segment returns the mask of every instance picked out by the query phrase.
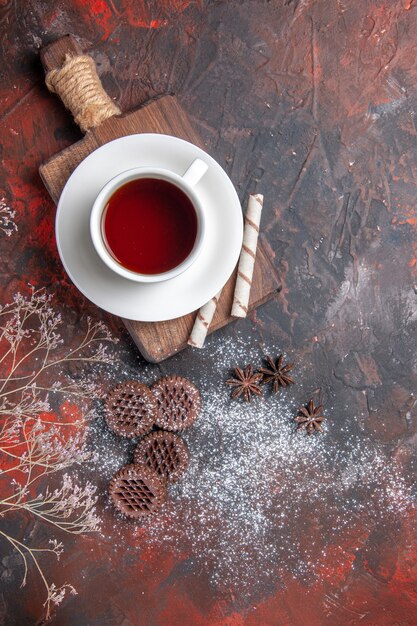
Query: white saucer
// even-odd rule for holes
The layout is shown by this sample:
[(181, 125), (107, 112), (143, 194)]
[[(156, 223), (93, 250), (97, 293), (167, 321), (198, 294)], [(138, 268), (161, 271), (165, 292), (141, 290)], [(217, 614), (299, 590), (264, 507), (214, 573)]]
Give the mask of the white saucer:
[[(137, 134), (111, 141), (94, 151), (77, 167), (67, 182), (58, 203), (56, 219), (56, 237), (59, 254), (69, 276), (78, 289), (95, 304), (108, 312), (131, 320), (146, 321), (162, 321), (182, 316), (197, 309), (213, 297), (228, 280), (237, 262), (241, 248), (243, 235), (243, 219), (239, 199), (232, 183), (226, 173), (216, 161), (201, 149), (186, 141), (166, 135), (148, 134)], [(106, 266), (95, 251), (90, 237), (89, 220), (92, 205), (101, 188), (115, 175), (130, 168), (145, 166), (165, 168), (182, 175), (196, 157), (203, 159), (210, 167), (198, 186), (198, 192), (206, 209), (206, 236), (203, 249), (194, 264), (182, 274), (170, 280), (154, 284), (136, 283), (117, 275)]]

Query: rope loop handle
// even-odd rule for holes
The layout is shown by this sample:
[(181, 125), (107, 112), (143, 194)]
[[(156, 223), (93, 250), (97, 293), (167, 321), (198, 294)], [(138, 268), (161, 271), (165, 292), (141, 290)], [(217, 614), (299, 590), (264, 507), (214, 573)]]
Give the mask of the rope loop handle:
[(121, 114), (119, 107), (113, 102), (103, 88), (93, 60), (89, 55), (80, 55), (74, 56), (67, 54), (61, 68), (52, 70), (48, 72), (45, 79), (48, 89), (60, 97), (67, 109), (71, 111), (76, 122), (83, 132), (97, 126), (110, 117)]

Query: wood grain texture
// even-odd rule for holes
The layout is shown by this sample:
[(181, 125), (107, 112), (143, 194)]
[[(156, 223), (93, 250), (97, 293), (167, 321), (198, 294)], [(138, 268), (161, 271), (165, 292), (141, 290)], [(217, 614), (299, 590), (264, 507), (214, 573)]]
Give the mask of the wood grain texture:
[[(157, 133), (173, 135), (191, 142), (204, 149), (203, 141), (193, 127), (188, 117), (174, 96), (167, 95), (147, 104), (129, 113), (107, 119), (99, 126), (92, 129), (79, 141), (53, 156), (39, 168), (40, 175), (53, 200), (57, 203), (67, 180), (78, 164), (94, 150), (108, 142), (117, 138), (137, 133)], [(151, 323), (123, 320), (135, 343), (145, 358), (152, 362), (159, 362), (178, 352), (186, 347), (188, 337), (193, 325), (196, 313), (191, 313), (180, 318), (163, 322)], [(260, 243), (254, 272), (249, 309), (252, 310), (274, 296), (280, 290), (280, 281), (277, 273), (266, 252)], [(46, 71), (61, 66), (67, 52), (79, 54), (81, 50), (74, 38), (69, 35), (47, 46), (41, 53), (41, 59)], [(233, 297), (236, 269), (224, 287), (210, 331), (217, 330), (234, 320), (230, 315)]]
[(71, 35), (67, 35), (60, 38), (41, 49), (40, 54), (41, 61), (45, 71), (49, 71), (53, 69), (61, 67), (63, 64), (67, 54), (75, 55), (79, 55), (83, 54), (83, 50), (75, 38)]

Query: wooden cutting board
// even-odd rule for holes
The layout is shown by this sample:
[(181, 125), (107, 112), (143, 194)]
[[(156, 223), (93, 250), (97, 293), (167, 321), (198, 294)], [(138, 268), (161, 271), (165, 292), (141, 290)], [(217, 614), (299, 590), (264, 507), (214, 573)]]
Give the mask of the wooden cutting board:
[[(187, 115), (174, 96), (163, 96), (129, 113), (108, 118), (98, 126), (89, 130), (81, 140), (65, 149), (40, 166), (40, 175), (53, 200), (57, 203), (67, 180), (73, 171), (81, 161), (98, 147), (116, 138), (137, 133), (157, 133), (173, 135), (191, 142), (205, 150), (203, 141), (193, 127)], [(159, 362), (185, 348), (196, 314), (195, 312), (174, 320), (153, 323), (122, 320), (145, 359), (153, 362)], [(275, 268), (269, 258), (261, 238), (256, 259), (249, 309), (252, 310), (272, 297), (280, 290), (280, 281)], [(46, 71), (61, 67), (67, 54), (78, 55), (83, 53), (74, 37), (68, 34), (41, 50), (41, 60)], [(236, 269), (223, 290), (210, 330), (212, 332), (234, 320), (230, 315), (236, 274)]]

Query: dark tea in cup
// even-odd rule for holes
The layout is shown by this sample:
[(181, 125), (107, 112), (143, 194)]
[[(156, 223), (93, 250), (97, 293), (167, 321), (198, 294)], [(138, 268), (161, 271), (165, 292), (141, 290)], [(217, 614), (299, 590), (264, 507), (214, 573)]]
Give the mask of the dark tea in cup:
[(180, 265), (190, 254), (196, 241), (198, 226), (198, 221), (196, 211), (189, 197), (176, 185), (166, 180), (155, 178), (138, 178), (127, 182), (117, 189), (108, 199), (102, 217), (102, 236), (109, 253), (125, 269), (144, 275), (157, 275), (168, 271)]
[(201, 189), (195, 189), (209, 168), (202, 159), (196, 158), (188, 167), (183, 175), (165, 169), (151, 166), (134, 168), (123, 171), (105, 184), (94, 201), (90, 216), (90, 229), (91, 241), (97, 253), (110, 270), (129, 280), (146, 283), (157, 283), (175, 278), (190, 268), (202, 251), (205, 238), (205, 213), (202, 203)]

